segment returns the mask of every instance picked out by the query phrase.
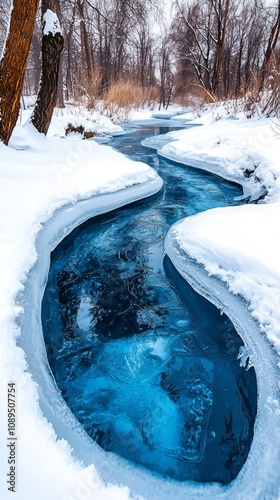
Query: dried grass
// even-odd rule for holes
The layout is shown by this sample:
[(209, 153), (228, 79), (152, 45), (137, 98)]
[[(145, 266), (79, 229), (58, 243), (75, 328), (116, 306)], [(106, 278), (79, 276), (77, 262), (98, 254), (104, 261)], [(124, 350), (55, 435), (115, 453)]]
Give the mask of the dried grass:
[(144, 89), (135, 83), (132, 79), (123, 80), (122, 78), (112, 84), (106, 93), (103, 98), (103, 108), (102, 112), (111, 119), (116, 122), (123, 122), (127, 121), (132, 110), (141, 108), (147, 105), (150, 107), (154, 107), (159, 96), (159, 92), (157, 88)]

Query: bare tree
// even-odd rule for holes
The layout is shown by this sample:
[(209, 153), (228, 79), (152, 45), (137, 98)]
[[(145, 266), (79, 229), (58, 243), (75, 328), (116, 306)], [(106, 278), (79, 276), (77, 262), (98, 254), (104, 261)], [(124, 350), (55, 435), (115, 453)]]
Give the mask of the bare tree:
[(197, 79), (197, 84), (203, 89), (206, 94), (212, 98), (218, 94), (219, 88), (220, 76), (226, 40), (226, 33), (230, 4), (230, 0), (209, 0), (205, 1), (199, 0), (189, 5), (177, 0), (177, 14), (173, 24), (173, 38), (176, 44), (179, 57), (190, 62)]
[(212, 0), (213, 5), (216, 13), (217, 31), (216, 48), (215, 59), (212, 80), (212, 90), (214, 94), (218, 94), (219, 81), (222, 62), (223, 56), (224, 54), (225, 38), (227, 26), (230, 0), (226, 0), (223, 3), (222, 0), (218, 0), (216, 1)]
[(66, 84), (66, 98), (85, 96), (89, 103), (94, 101), (92, 93), (97, 92), (98, 96), (107, 92), (111, 84), (120, 79), (127, 78), (141, 82), (141, 86), (145, 85), (154, 84), (155, 79), (153, 74), (156, 64), (156, 55), (152, 48), (154, 42), (149, 19), (152, 14), (151, 10), (158, 0), (106, 0), (61, 0), (62, 18), (66, 35), (66, 42), (64, 62), (64, 80)]
[(221, 72), (222, 96), (227, 97), (239, 96), (244, 94), (255, 87), (259, 72), (262, 53), (267, 35), (267, 11), (264, 7), (261, 0), (255, 0), (255, 2), (248, 0), (236, 1), (232, 0), (231, 7), (229, 11), (227, 33), (225, 43), (223, 60)]
[(155, 68), (156, 61), (155, 60), (156, 47), (155, 38), (151, 31), (150, 27), (146, 20), (139, 20), (139, 24), (135, 28), (134, 34), (131, 37), (131, 47), (133, 52), (130, 58), (130, 62), (132, 67), (133, 75), (135, 75), (135, 80), (140, 83), (142, 89), (152, 87), (156, 85)]
[(261, 73), (259, 90), (261, 91), (263, 88), (266, 74), (270, 59), (271, 59), (272, 54), (275, 49), (279, 36), (280, 32), (280, 0), (278, 0), (278, 4), (276, 12), (276, 17), (275, 21), (272, 26), (267, 44), (263, 61), (261, 68)]
[(94, 61), (92, 47), (88, 30), (88, 25), (89, 23), (87, 17), (87, 12), (86, 8), (87, 2), (84, 0), (77, 0), (77, 6), (78, 12), (80, 19), (80, 34), (81, 38), (82, 60), (82, 67), (85, 68), (86, 76), (86, 80), (89, 85), (91, 78), (93, 78), (94, 72)]
[(27, 95), (37, 95), (39, 89), (41, 70), (41, 46), (42, 42), (41, 19), (41, 15), (37, 13), (36, 21), (35, 22), (33, 36), (26, 69), (24, 84), (23, 92)]
[(27, 0), (23, 2), (20, 0), (14, 0), (11, 16), (9, 33), (8, 34), (3, 57), (0, 63), (0, 139), (4, 144), (8, 144), (10, 138), (18, 117), (20, 106), (20, 98), (23, 85), (24, 77), (33, 31), (39, 0)]
[(169, 40), (166, 34), (162, 41), (162, 44), (159, 51), (159, 60), (160, 82), (160, 97), (159, 110), (161, 106), (165, 109), (167, 109), (170, 103), (170, 101), (173, 95), (174, 85), (175, 81), (173, 72), (172, 71), (172, 57)]

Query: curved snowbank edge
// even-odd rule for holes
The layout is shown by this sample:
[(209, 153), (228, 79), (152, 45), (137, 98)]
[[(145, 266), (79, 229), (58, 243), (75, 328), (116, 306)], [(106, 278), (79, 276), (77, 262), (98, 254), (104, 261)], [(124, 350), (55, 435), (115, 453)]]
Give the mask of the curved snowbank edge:
[(203, 266), (191, 258), (180, 247), (174, 236), (179, 221), (172, 226), (167, 235), (165, 243), (165, 251), (180, 274), (194, 289), (217, 307), (229, 317), (250, 353), (250, 359), (256, 371), (258, 391), (258, 411), (255, 423), (254, 436), (248, 458), (236, 479), (225, 488), (223, 498), (265, 498), (268, 494), (269, 498), (279, 498), (279, 477), (278, 472), (280, 457), (280, 437), (273, 430), (279, 427), (279, 417), (275, 411), (274, 404), (277, 399), (279, 375), (279, 370), (277, 366), (276, 354), (266, 338), (262, 334), (247, 308), (245, 302), (241, 297), (235, 296), (230, 292), (225, 284), (215, 276), (209, 276)]
[(29, 274), (21, 300), (25, 309), (20, 320), (22, 333), (18, 341), (19, 345), (25, 352), (28, 365), (28, 370), (37, 386), (39, 398), (39, 404), (43, 414), (52, 426), (58, 439), (65, 439), (72, 449), (73, 459), (80, 461), (85, 468), (93, 464), (104, 483), (108, 485), (114, 484), (127, 487), (133, 497), (152, 499), (155, 495), (162, 500), (168, 500), (175, 495), (180, 500), (191, 499), (211, 499), (215, 496), (226, 498), (227, 488), (217, 483), (211, 483), (201, 484), (193, 482), (180, 482), (162, 479), (143, 468), (134, 466), (122, 458), (104, 451), (89, 437), (70, 409), (61, 395), (50, 369), (47, 357), (42, 328), (41, 315), (41, 304), (48, 275), (51, 251), (75, 228), (90, 218), (107, 212), (157, 193), (162, 188), (162, 180), (158, 177), (156, 180), (133, 186), (114, 193), (100, 195), (62, 207), (45, 223), (36, 240), (38, 259)]
[[(199, 169), (218, 176), (228, 181), (233, 183), (238, 184), (242, 187), (243, 192), (243, 196), (238, 199), (245, 199), (249, 198), (251, 202), (252, 201), (256, 201), (266, 193), (266, 188), (260, 184), (256, 182), (249, 181), (243, 176), (230, 175), (230, 174), (223, 171), (217, 167), (212, 163), (208, 163), (204, 161), (195, 161), (190, 158), (185, 159), (159, 149), (157, 152), (159, 155), (174, 162), (182, 164), (188, 167)], [(174, 140), (169, 142), (175, 142)]]

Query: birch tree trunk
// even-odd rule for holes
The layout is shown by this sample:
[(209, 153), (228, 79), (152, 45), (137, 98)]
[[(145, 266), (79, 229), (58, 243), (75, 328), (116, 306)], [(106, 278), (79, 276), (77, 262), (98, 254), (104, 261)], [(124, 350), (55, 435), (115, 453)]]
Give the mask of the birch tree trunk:
[(34, 110), (31, 117), (31, 122), (37, 130), (41, 133), (47, 134), (51, 120), (56, 101), (60, 58), (64, 43), (59, 20), (59, 0), (42, 0), (42, 30), (43, 34), (42, 43), (42, 66), (40, 86), (38, 95)]
[(0, 141), (7, 145), (17, 121), (20, 107), (20, 98), (23, 86), (25, 72), (34, 26), (39, 0), (13, 0), (13, 9), (11, 14), (10, 27), (5, 46), (3, 58), (0, 62)]

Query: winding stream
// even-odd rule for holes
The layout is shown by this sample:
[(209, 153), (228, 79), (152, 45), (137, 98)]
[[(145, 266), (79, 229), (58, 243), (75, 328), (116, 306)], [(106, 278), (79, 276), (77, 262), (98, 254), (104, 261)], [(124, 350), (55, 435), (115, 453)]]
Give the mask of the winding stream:
[(144, 161), (157, 170), (164, 181), (164, 189), (155, 196), (92, 219), (81, 225), (62, 241), (52, 254), (51, 266), (42, 306), (42, 321), (49, 362), (56, 381), (68, 405), (91, 437), (103, 448), (151, 470), (156, 474), (182, 481), (189, 479), (202, 482), (217, 481), (226, 484), (234, 479), (245, 462), (252, 441), (257, 404), (257, 392), (255, 372), (239, 366), (237, 358), (242, 342), (231, 322), (206, 300), (196, 293), (177, 272), (168, 258), (163, 259), (164, 239), (169, 227), (177, 220), (209, 208), (239, 204), (234, 198), (241, 194), (239, 187), (222, 180), (216, 176), (178, 165), (158, 156), (155, 151), (141, 147), (141, 140), (151, 135), (168, 132), (168, 127), (131, 128), (126, 135), (113, 139), (110, 145), (134, 159)]

